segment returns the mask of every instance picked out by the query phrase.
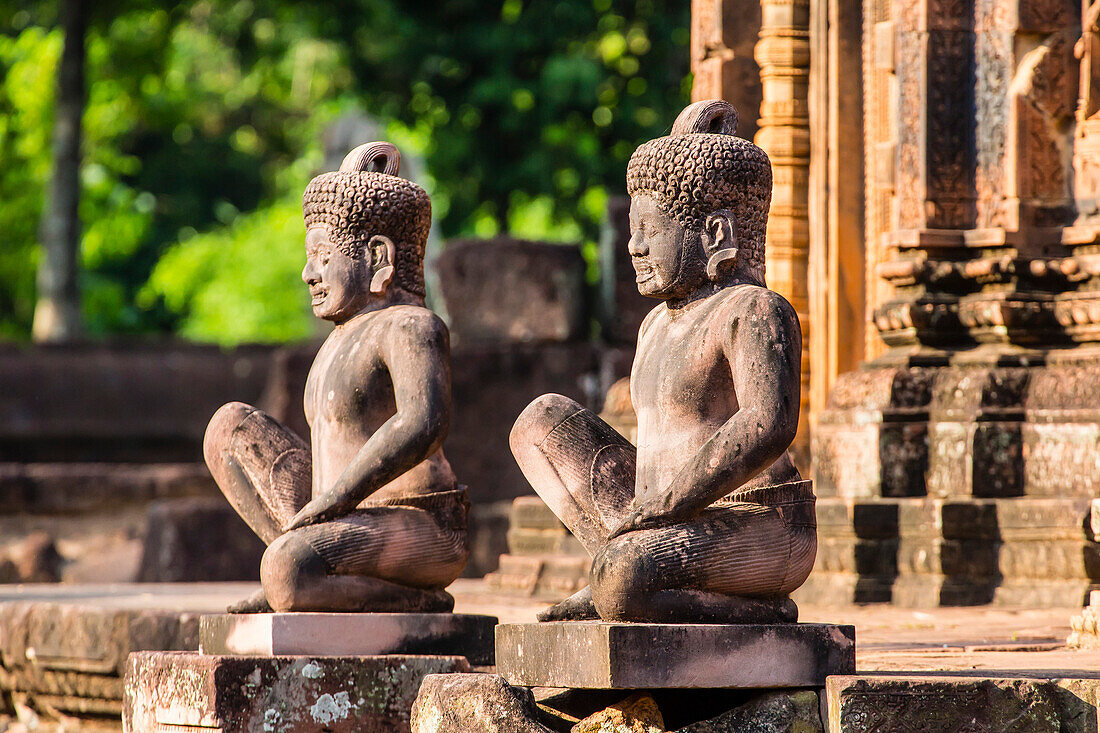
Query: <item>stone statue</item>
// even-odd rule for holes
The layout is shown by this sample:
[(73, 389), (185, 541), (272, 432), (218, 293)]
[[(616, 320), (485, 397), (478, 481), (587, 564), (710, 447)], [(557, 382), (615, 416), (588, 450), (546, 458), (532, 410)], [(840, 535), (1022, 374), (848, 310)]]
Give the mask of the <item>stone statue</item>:
[(530, 484), (593, 557), (590, 586), (539, 615), (542, 621), (601, 617), (605, 621), (764, 623), (796, 621), (797, 609), (788, 594), (805, 582), (817, 555), (815, 500), (809, 481), (802, 480), (786, 451), (795, 436), (799, 409), (801, 336), (797, 315), (786, 300), (764, 286), (764, 238), (772, 185), (770, 161), (762, 149), (735, 135), (736, 111), (723, 100), (693, 103), (680, 114), (669, 136), (645, 143), (632, 155), (626, 175), (631, 200), (629, 249), (640, 293), (663, 301), (642, 321), (629, 388), (638, 419), (637, 448), (593, 413), (563, 395), (545, 395), (532, 402), (517, 419), (510, 436), (512, 451)]
[(309, 288), (315, 315), (336, 324), (312, 364), (305, 390), (305, 414), (311, 430), (312, 446), (261, 410), (239, 403), (226, 404), (212, 417), (203, 443), (207, 465), (232, 506), (268, 546), (261, 563), (262, 592), (230, 609), (235, 612), (336, 611), (443, 612), (453, 610), (453, 598), (443, 589), (461, 573), (468, 556), (466, 497), (440, 447), (449, 429), (450, 391), (449, 336), (443, 321), (424, 306), (423, 257), (430, 224), (430, 199), (422, 188), (398, 176), (400, 153), (389, 143), (371, 143), (352, 150), (337, 171), (313, 178), (304, 193), (306, 265), (301, 276)]

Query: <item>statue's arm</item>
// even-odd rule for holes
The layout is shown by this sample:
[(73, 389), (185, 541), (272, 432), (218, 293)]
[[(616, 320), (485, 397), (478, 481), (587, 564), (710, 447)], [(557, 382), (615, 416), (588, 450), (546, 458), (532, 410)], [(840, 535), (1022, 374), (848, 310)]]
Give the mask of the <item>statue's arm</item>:
[(426, 313), (401, 318), (380, 345), (393, 384), (396, 407), (396, 413), (373, 433), (329, 490), (309, 502), (288, 526), (287, 530), (344, 515), (355, 509), (366, 497), (416, 466), (440, 448), (450, 428), (451, 380), (449, 361), (449, 337), (446, 327), (436, 315)]
[(690, 520), (715, 501), (735, 490), (780, 458), (793, 440), (797, 429), (800, 397), (801, 333), (795, 311), (782, 297), (769, 291), (759, 293), (729, 328), (724, 349), (730, 364), (739, 410), (706, 441), (666, 487), (641, 504), (612, 536), (626, 531)]

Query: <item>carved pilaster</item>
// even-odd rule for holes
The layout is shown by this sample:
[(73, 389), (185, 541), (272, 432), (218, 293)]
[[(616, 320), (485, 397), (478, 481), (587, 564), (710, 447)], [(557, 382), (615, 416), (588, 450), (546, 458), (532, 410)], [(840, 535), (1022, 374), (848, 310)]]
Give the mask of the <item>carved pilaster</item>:
[(784, 295), (798, 311), (803, 331), (801, 430), (792, 450), (804, 460), (808, 460), (810, 380), (809, 355), (819, 324), (812, 323), (809, 314), (808, 277), (809, 229), (808, 213), (810, 144), (808, 88), (810, 55), (809, 30), (809, 0), (763, 0), (760, 35), (755, 52), (763, 88), (760, 120), (755, 142), (769, 154), (773, 168), (773, 194), (767, 234), (766, 262), (768, 286)]
[(894, 181), (896, 193), (894, 219), (896, 229), (960, 228), (970, 226), (974, 220), (973, 72), (974, 45), (971, 25), (974, 9), (972, 0), (918, 0), (896, 4), (896, 72), (898, 93), (896, 125), (898, 130)]

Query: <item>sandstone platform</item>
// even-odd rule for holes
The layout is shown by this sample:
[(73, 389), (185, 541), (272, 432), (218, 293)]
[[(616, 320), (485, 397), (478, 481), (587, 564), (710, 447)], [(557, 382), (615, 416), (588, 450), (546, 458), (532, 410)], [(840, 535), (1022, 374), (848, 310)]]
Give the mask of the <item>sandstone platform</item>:
[(277, 656), (285, 655), (358, 656), (394, 654), (428, 654), (465, 656), (473, 664), (488, 665), (493, 663), (493, 630), (497, 622), (495, 617), (482, 615), (439, 613), (268, 613), (264, 614), (223, 614), (203, 616), (200, 620), (199, 651), (204, 654)]
[(728, 688), (746, 689), (823, 686), (826, 676), (855, 672), (855, 627), (826, 624), (730, 625), (710, 624), (656, 624), (588, 622), (555, 622), (549, 623), (499, 625), (496, 632), (497, 671), (513, 686), (603, 689)]
[(251, 733), (255, 731), (277, 731), (281, 733), (390, 733), (409, 730), (410, 711), (424, 675), (470, 671), (467, 659), (457, 656), (420, 656), (400, 655), (329, 657), (318, 656), (272, 657), (204, 655), (191, 652), (144, 652), (131, 655), (126, 669), (123, 730), (132, 733), (159, 731), (219, 731), (223, 733)]

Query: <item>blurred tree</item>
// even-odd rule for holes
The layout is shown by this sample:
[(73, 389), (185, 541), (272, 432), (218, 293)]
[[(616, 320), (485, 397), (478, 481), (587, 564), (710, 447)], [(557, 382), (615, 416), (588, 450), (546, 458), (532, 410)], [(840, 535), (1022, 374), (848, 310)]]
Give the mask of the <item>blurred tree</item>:
[(80, 240), (79, 206), (82, 120), (85, 101), (85, 39), (89, 9), (87, 0), (59, 0), (59, 22), (63, 35), (63, 48), (57, 74), (57, 98), (54, 114), (50, 192), (42, 218), (41, 235), (44, 255), (39, 263), (37, 280), (38, 296), (33, 325), (33, 337), (39, 341), (62, 341), (74, 339), (80, 331), (80, 309), (77, 274)]

